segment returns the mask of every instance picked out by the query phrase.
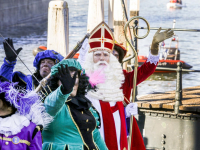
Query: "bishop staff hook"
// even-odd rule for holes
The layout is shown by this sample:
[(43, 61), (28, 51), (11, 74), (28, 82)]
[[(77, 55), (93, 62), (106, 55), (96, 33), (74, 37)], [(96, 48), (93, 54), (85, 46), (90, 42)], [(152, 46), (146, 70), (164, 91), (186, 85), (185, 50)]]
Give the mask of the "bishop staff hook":
[[(137, 19), (141, 19), (144, 20), (147, 25), (147, 32), (144, 36), (140, 37), (136, 34), (137, 27), (133, 28), (133, 33), (135, 37), (139, 39), (143, 39), (143, 38), (147, 37), (150, 31), (150, 27), (148, 22), (147, 21), (147, 20), (142, 17), (138, 16), (134, 16), (136, 17), (132, 17), (125, 25), (124, 30), (125, 37), (132, 50), (133, 51), (132, 56), (127, 57), (123, 62), (127, 61), (135, 57), (134, 68), (133, 85), (132, 98), (131, 102), (135, 102), (136, 92), (137, 75), (138, 63), (138, 56), (137, 51), (134, 47), (130, 40), (129, 41), (130, 37), (132, 39), (130, 36), (128, 39), (127, 33), (127, 29), (129, 26), (130, 22)], [(131, 148), (132, 133), (133, 117), (131, 114), (130, 123), (130, 130), (128, 144), (128, 149), (130, 150)]]

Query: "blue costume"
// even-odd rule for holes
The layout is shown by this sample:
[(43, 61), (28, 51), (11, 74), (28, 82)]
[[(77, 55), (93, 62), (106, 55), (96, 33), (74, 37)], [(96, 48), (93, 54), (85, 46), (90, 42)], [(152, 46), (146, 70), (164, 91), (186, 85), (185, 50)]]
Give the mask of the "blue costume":
[[(13, 73), (14, 67), (16, 63), (16, 59), (15, 61), (8, 61), (5, 57), (3, 65), (1, 67), (0, 71), (0, 75), (6, 78), (11, 81), (15, 81), (20, 82), (21, 80), (22, 87), (25, 87), (30, 90), (35, 89), (37, 85), (33, 83), (33, 79), (32, 75), (26, 75), (21, 72), (18, 71)], [(33, 63), (34, 67), (36, 67), (38, 71), (40, 69), (39, 66), (41, 60), (44, 59), (51, 59), (55, 60), (55, 63), (57, 63), (63, 59), (63, 56), (53, 50), (44, 50), (46, 51), (39, 52), (36, 56)], [(40, 78), (39, 81), (41, 78), (40, 76)]]

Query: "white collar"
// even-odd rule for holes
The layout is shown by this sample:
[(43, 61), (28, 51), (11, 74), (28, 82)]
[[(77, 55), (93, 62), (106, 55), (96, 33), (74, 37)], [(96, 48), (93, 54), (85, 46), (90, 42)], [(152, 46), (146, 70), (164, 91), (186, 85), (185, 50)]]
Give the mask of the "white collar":
[(14, 135), (20, 133), (23, 128), (24, 127), (25, 127), (29, 126), (30, 122), (26, 117), (21, 115), (18, 112), (8, 117), (4, 118), (1, 118), (0, 116), (0, 134), (4, 134), (6, 136)]

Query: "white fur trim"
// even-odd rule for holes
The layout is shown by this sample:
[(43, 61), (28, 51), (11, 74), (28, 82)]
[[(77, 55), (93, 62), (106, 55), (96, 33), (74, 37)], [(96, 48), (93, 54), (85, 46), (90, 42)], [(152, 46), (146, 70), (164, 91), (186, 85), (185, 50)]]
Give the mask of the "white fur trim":
[(3, 135), (9, 136), (14, 135), (20, 133), (23, 128), (29, 126), (30, 122), (25, 116), (22, 116), (18, 113), (16, 113), (8, 117), (4, 118), (0, 118), (0, 134), (5, 134)]
[[(89, 95), (94, 98), (101, 99), (99, 100), (110, 102), (114, 101), (115, 102), (119, 101), (123, 101), (123, 93), (122, 89), (119, 88), (121, 87), (124, 80), (124, 76), (121, 65), (118, 61), (115, 56), (111, 55), (110, 54), (110, 59), (109, 66), (105, 69), (103, 71), (104, 75), (105, 73), (106, 80), (104, 83), (100, 83), (96, 85), (97, 89), (97, 91), (89, 91), (88, 94)], [(85, 69), (87, 75), (87, 72), (92, 72), (94, 71), (93, 54), (94, 53), (88, 53), (86, 59), (85, 63), (83, 65), (84, 70)]]
[(154, 63), (156, 65), (159, 60), (159, 56), (161, 55), (157, 54), (159, 55), (152, 55), (150, 52), (147, 60), (147, 62), (150, 62), (150, 64)]
[(37, 102), (31, 106), (31, 108), (30, 113), (26, 115), (27, 118), (37, 125), (42, 125), (45, 130), (50, 122), (51, 123), (53, 121), (53, 117), (48, 114), (45, 110), (45, 108), (42, 102), (39, 101)]

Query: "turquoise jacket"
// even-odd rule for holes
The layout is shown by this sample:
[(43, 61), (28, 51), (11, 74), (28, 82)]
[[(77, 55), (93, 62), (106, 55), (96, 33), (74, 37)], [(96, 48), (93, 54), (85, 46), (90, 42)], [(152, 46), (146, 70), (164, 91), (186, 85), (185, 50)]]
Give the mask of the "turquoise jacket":
[[(71, 114), (69, 107), (65, 102), (69, 96), (70, 94), (63, 95), (61, 91), (60, 86), (58, 89), (53, 92), (46, 98), (44, 103), (45, 105), (46, 110), (50, 115), (54, 117), (54, 121), (49, 125), (48, 129), (43, 131), (42, 133), (43, 137), (43, 150), (65, 150), (66, 146), (69, 150), (83, 150), (83, 145), (84, 147), (85, 143), (80, 132), (79, 128), (75, 122)], [(106, 144), (105, 143), (102, 138), (98, 129), (96, 128), (93, 132), (93, 140), (95, 143), (97, 148), (101, 150), (107, 150)], [(91, 106), (89, 110), (90, 110), (95, 118), (97, 123), (97, 127), (99, 125), (98, 121), (99, 117), (96, 111)]]

